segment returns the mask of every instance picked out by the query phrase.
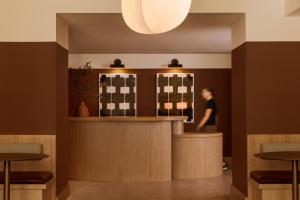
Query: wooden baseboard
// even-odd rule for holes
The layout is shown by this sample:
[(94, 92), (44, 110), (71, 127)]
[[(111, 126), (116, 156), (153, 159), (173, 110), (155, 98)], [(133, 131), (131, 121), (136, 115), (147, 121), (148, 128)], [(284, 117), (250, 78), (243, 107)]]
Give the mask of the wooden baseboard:
[(68, 184), (61, 193), (57, 196), (56, 200), (66, 200), (70, 195), (70, 187)]
[(246, 198), (245, 195), (235, 187), (236, 186), (231, 185), (231, 200), (247, 200), (247, 196)]

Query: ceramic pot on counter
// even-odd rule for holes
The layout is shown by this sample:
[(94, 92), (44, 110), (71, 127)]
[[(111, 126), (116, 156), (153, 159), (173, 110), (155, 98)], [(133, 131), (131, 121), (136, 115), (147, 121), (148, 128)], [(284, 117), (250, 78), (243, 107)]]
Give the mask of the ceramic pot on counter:
[(86, 106), (85, 102), (82, 101), (79, 106), (78, 109), (78, 111), (77, 116), (80, 117), (88, 117), (90, 116), (88, 107)]

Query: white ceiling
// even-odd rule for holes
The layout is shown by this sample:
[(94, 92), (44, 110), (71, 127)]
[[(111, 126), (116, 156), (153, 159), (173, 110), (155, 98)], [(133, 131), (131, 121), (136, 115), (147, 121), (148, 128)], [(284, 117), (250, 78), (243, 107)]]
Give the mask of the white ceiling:
[(60, 14), (69, 25), (70, 35), (69, 41), (70, 43), (70, 53), (99, 54), (154, 54), (201, 53), (227, 53), (231, 52), (231, 26), (242, 14), (190, 14), (184, 22), (177, 28), (167, 33), (155, 35), (145, 35), (136, 33), (128, 28), (122, 18), (122, 14)]

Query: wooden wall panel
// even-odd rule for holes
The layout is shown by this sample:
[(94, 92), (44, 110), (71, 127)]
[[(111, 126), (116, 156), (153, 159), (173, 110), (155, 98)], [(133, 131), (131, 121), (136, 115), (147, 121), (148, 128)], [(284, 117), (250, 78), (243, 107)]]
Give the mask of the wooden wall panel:
[(248, 187), (248, 200), (257, 200), (252, 197), (250, 192), (249, 191), (252, 191), (252, 186), (254, 186), (250, 183), (249, 176), (251, 171), (258, 170), (291, 170), (291, 162), (281, 161), (276, 161), (264, 160), (253, 157), (255, 156), (253, 155), (260, 152), (260, 144), (263, 143), (300, 143), (300, 134), (264, 134), (254, 135), (252, 134), (247, 136), (248, 151), (247, 156), (247, 161)]
[(193, 134), (175, 135), (173, 136), (172, 159), (173, 179), (185, 180), (186, 179), (197, 179), (214, 177), (221, 176), (223, 173), (222, 165), (223, 161), (222, 148), (222, 133), (212, 133), (208, 134)]
[[(56, 196), (56, 136), (54, 135), (47, 135), (46, 133), (42, 133), (45, 135), (0, 135), (0, 143), (6, 144), (7, 143), (36, 143), (43, 144), (43, 149), (44, 153), (49, 155), (49, 158), (44, 159), (39, 161), (32, 161), (12, 162), (11, 166), (11, 170), (26, 171), (30, 171), (34, 170), (39, 171), (49, 171), (53, 172), (54, 176), (54, 180), (50, 187), (51, 193), (51, 200), (55, 200)], [(0, 169), (3, 169), (3, 163), (0, 164)]]
[(104, 181), (131, 182), (139, 182), (166, 181), (171, 180), (171, 121), (167, 122), (90, 122), (85, 121), (83, 122), (70, 122), (70, 143), (71, 147), (70, 162), (70, 179), (75, 180)]
[[(30, 184), (25, 185), (13, 184), (10, 186), (11, 194), (11, 200), (57, 200), (54, 195), (53, 192), (53, 181), (51, 181), (46, 184)], [(3, 196), (3, 185), (0, 185), (0, 196)]]

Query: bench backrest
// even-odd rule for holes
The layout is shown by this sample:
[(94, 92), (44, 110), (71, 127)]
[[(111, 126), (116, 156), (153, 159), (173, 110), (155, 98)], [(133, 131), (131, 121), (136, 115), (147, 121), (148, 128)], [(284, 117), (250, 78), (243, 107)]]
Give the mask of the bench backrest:
[(260, 152), (269, 152), (286, 151), (300, 151), (300, 143), (261, 143), (260, 146)]
[(43, 153), (43, 145), (41, 144), (0, 144), (0, 153), (36, 153), (38, 154)]

